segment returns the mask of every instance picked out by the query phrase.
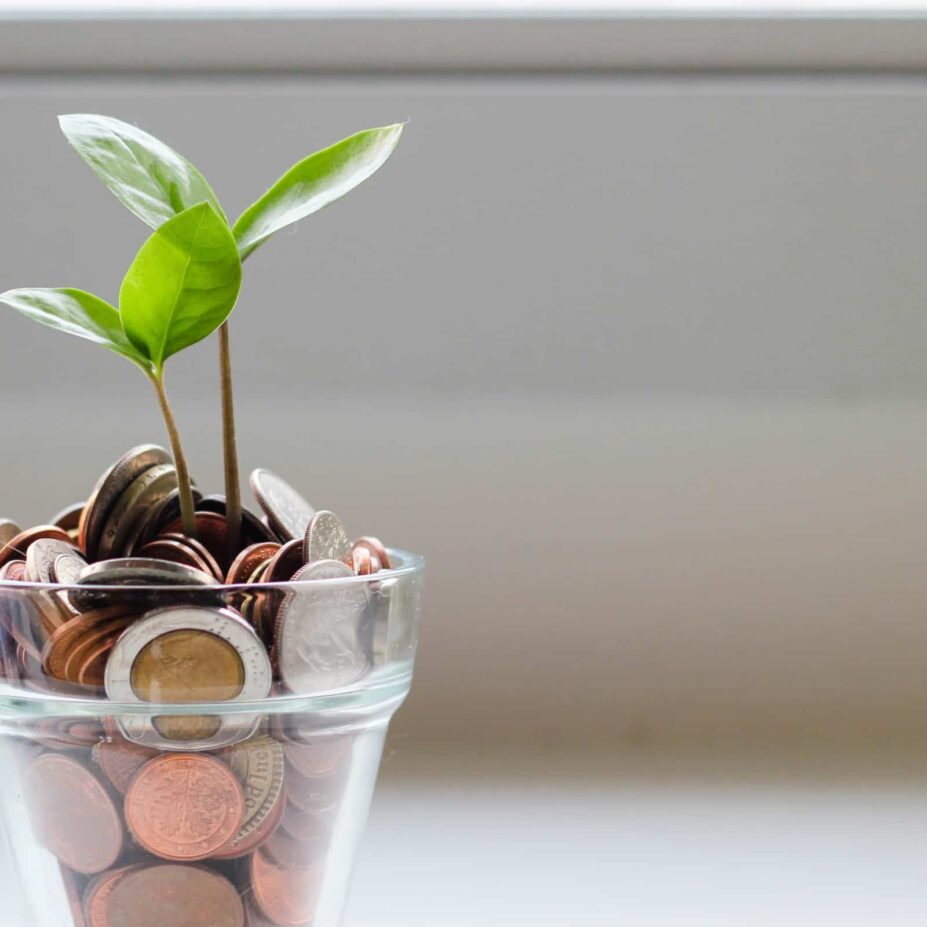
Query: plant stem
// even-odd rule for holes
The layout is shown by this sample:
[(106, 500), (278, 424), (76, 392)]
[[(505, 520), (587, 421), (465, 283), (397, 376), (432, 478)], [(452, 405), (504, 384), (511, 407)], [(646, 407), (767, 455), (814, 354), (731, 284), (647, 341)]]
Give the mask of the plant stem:
[(241, 496), (237, 450), (228, 322), (221, 324), (219, 331), (222, 426), (224, 457), (224, 469), (229, 558), (233, 560), (239, 551), (242, 516), (241, 509)]
[(180, 440), (179, 432), (168, 400), (163, 381), (163, 369), (152, 374), (151, 379), (155, 389), (168, 434), (176, 470), (183, 531), (189, 537), (196, 538), (196, 526), (194, 505), (189, 471)]

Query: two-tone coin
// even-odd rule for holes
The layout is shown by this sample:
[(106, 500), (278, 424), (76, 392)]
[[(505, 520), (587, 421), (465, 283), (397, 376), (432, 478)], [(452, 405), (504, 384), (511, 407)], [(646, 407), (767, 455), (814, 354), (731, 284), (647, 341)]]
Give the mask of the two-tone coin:
[[(249, 624), (230, 609), (180, 606), (152, 611), (122, 634), (110, 655), (105, 672), (106, 693), (113, 701), (164, 704), (251, 701), (266, 698), (272, 685), (272, 668), (265, 648)], [(123, 734), (135, 742), (165, 750), (200, 750), (220, 747), (250, 738), (261, 718), (245, 714), (199, 715), (187, 712), (172, 716), (161, 712), (154, 716), (142, 714), (123, 715), (118, 720)]]

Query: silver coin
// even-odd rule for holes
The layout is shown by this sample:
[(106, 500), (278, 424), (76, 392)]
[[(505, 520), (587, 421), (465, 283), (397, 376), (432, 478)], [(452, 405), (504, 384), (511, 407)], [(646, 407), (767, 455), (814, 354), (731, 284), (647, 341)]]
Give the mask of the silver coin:
[[(371, 627), (367, 620), (367, 591), (363, 582), (337, 582), (355, 576), (349, 566), (336, 560), (323, 560), (302, 567), (293, 577), (294, 587), (288, 592), (280, 606), (276, 626), (275, 647), (281, 678), (288, 689), (294, 693), (308, 694), (340, 688), (355, 682), (368, 672), (372, 661)], [(334, 580), (301, 586), (299, 582), (308, 580)]]
[(213, 577), (203, 571), (181, 564), (155, 558), (116, 558), (92, 564), (82, 569), (77, 579), (77, 584), (82, 586), (159, 585), (212, 585), (216, 582)]
[(156, 445), (143, 445), (131, 449), (105, 472), (98, 482), (89, 500), (82, 521), (82, 547), (91, 559), (95, 559), (97, 546), (107, 519), (120, 496), (135, 479), (147, 470), (156, 465), (170, 463), (171, 458), (167, 451)]
[(315, 514), (309, 525), (304, 539), (303, 554), (305, 562), (309, 564), (324, 560), (346, 561), (351, 557), (352, 543), (337, 516), (326, 510), (321, 510)]
[(0, 519), (0, 548), (6, 545), (14, 538), (23, 531), (18, 524), (11, 520), (7, 519)]
[[(237, 696), (222, 700), (224, 704), (264, 699), (269, 695), (272, 683), (272, 667), (265, 647), (249, 624), (230, 609), (178, 606), (149, 612), (144, 618), (130, 626), (115, 644), (105, 669), (105, 687), (108, 698), (116, 702), (146, 704), (133, 687), (132, 672), (136, 660), (148, 644), (172, 632), (191, 631), (213, 635), (229, 644), (237, 653), (243, 669), (243, 682)], [(135, 742), (163, 750), (186, 751), (210, 750), (246, 740), (254, 734), (261, 720), (261, 715), (246, 715), (236, 712), (208, 717), (214, 722), (209, 736), (178, 739), (166, 736), (160, 723), (172, 715), (162, 702), (156, 715), (134, 714), (116, 717), (123, 734)], [(186, 704), (195, 703), (197, 699), (185, 699)]]
[(75, 549), (61, 554), (55, 560), (51, 570), (53, 582), (63, 585), (76, 585), (81, 572), (89, 564)]
[(313, 508), (296, 490), (280, 477), (266, 469), (257, 469), (251, 473), (250, 484), (253, 492), (274, 530), (284, 539), (289, 540), (303, 537), (315, 512)]
[(177, 487), (176, 472), (172, 463), (157, 465), (148, 469), (134, 480), (119, 497), (105, 523), (97, 545), (97, 556), (102, 559), (123, 555), (127, 539), (140, 529), (151, 506), (165, 499), (169, 493)]
[(54, 577), (54, 566), (57, 559), (63, 555), (74, 555), (79, 556), (73, 546), (63, 541), (51, 539), (38, 539), (29, 546), (26, 553), (26, 579), (31, 582), (44, 583), (52, 583), (56, 581)]

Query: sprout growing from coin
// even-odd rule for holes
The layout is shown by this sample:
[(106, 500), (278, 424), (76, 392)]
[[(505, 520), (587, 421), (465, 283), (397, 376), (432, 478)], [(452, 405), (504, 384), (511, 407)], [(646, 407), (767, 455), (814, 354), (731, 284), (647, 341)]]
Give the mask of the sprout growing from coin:
[(196, 527), (191, 481), (178, 430), (163, 382), (166, 359), (205, 338), (226, 321), (235, 304), (241, 284), (241, 267), (237, 244), (224, 220), (208, 201), (189, 206), (162, 224), (143, 245), (122, 280), (117, 308), (95, 295), (75, 288), (27, 288), (10, 290), (0, 295), (1, 302), (43, 325), (98, 343), (135, 363), (153, 384), (169, 437), (176, 470), (182, 522), (185, 533), (195, 537)]
[[(59, 117), (60, 126), (68, 141), (119, 201), (152, 229), (157, 229), (194, 205), (207, 202), (224, 223), (229, 223), (216, 196), (201, 172), (187, 159), (156, 138), (134, 126), (111, 117), (91, 114), (72, 114)], [(242, 261), (275, 233), (322, 209), (352, 190), (379, 169), (395, 149), (404, 126), (397, 124), (362, 131), (308, 156), (289, 169), (229, 227)], [(241, 525), (241, 498), (237, 454), (228, 325), (223, 320), (219, 325), (220, 376), (226, 500), (230, 551), (237, 550)]]

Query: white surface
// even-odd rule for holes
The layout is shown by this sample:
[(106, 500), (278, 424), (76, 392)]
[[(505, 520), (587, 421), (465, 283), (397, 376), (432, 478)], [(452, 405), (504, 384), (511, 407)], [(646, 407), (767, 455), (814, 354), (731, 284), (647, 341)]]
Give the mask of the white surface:
[(839, 758), (780, 777), (773, 754), (767, 754), (773, 770), (725, 771), (723, 760), (711, 771), (673, 773), (640, 767), (635, 773), (606, 781), (576, 779), (544, 782), (519, 780), (385, 784), (377, 796), (361, 858), (346, 927), (579, 927), (736, 925), (872, 927), (876, 925), (922, 925), (927, 917), (927, 781), (904, 774), (847, 775)]

